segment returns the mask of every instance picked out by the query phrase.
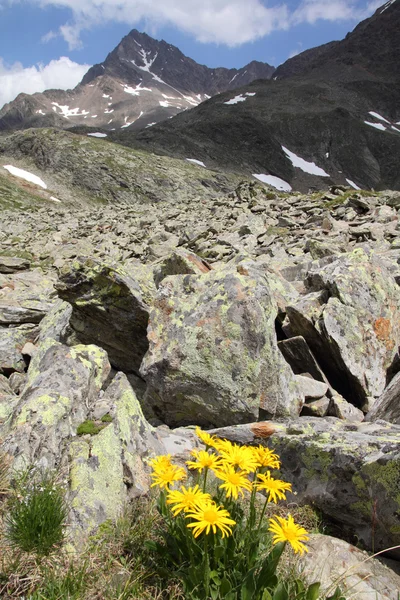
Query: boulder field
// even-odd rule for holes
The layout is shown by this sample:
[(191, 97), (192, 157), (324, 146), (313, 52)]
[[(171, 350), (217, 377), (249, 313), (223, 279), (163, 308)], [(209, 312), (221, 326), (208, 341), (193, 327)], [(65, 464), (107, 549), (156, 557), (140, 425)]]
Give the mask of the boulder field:
[[(149, 492), (148, 458), (156, 453), (171, 453), (182, 459), (196, 443), (192, 428), (196, 424), (237, 442), (268, 444), (282, 457), (282, 476), (292, 483), (297, 495), (288, 500), (316, 506), (347, 539), (356, 539), (368, 550), (380, 551), (400, 544), (400, 194), (396, 192), (359, 192), (339, 187), (320, 194), (279, 194), (261, 185), (244, 182), (231, 194), (213, 199), (111, 206), (101, 208), (57, 206), (50, 209), (4, 211), (0, 225), (0, 437), (2, 450), (12, 457), (16, 469), (32, 463), (60, 470), (68, 482), (72, 529), (77, 543), (106, 519), (115, 518), (128, 500)], [(391, 558), (400, 559), (400, 551), (394, 548)]]

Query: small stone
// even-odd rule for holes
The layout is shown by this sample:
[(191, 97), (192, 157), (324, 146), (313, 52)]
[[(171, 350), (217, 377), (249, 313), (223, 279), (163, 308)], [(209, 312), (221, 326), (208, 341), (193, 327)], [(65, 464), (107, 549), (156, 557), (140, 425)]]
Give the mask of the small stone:
[(309, 399), (319, 399), (323, 397), (327, 392), (329, 388), (328, 384), (324, 382), (318, 381), (310, 377), (305, 376), (301, 375), (296, 375), (295, 378), (301, 392), (304, 396), (306, 401)]
[(341, 396), (338, 394), (336, 394), (331, 397), (328, 413), (330, 415), (338, 418), (344, 420), (356, 423), (364, 421), (364, 413), (359, 409), (354, 406), (348, 402)]

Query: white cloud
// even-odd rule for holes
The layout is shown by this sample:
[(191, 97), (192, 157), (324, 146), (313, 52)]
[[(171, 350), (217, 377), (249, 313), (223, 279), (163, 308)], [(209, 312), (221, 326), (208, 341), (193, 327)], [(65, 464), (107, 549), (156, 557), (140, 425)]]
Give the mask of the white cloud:
[(28, 0), (40, 6), (55, 5), (70, 8), (74, 19), (61, 27), (59, 33), (67, 42), (72, 49), (80, 46), (79, 36), (82, 30), (110, 21), (127, 23), (133, 26), (140, 21), (146, 21), (147, 29), (155, 34), (159, 26), (174, 26), (192, 36), (200, 42), (224, 44), (230, 46), (236, 46), (262, 37), (277, 29), (287, 29), (290, 19), (287, 5), (278, 3), (272, 7), (267, 7), (262, 0), (201, 0), (120, 0), (116, 2), (112, 0)]
[(355, 21), (364, 19), (371, 15), (381, 3), (381, 0), (373, 0), (365, 6), (361, 8), (354, 0), (303, 0), (291, 17), (291, 22), (294, 24), (306, 23), (313, 24), (317, 21), (321, 20), (334, 21)]
[[(83, 30), (109, 22), (121, 22), (133, 26), (144, 20), (147, 30), (154, 36), (160, 26), (172, 26), (192, 36), (200, 42), (223, 44), (233, 47), (263, 37), (276, 30), (285, 30), (300, 23), (314, 23), (319, 20), (335, 21), (340, 20), (359, 20), (371, 14), (381, 0), (363, 0), (298, 0), (298, 6), (293, 10), (289, 10), (284, 0), (269, 0), (273, 6), (267, 7), (267, 0), (117, 0), (40, 0), (24, 0), (42, 7), (49, 5), (71, 9), (71, 20), (60, 27), (57, 33), (65, 39), (71, 50), (81, 46), (80, 35)], [(54, 32), (50, 32), (43, 38), (46, 42), (54, 37)], [(17, 2), (23, 0), (11, 0)]]
[(40, 92), (50, 88), (67, 89), (75, 87), (79, 82), (90, 67), (90, 65), (84, 65), (76, 63), (66, 57), (62, 57), (57, 60), (53, 60), (47, 65), (40, 64), (25, 68), (20, 63), (16, 63), (10, 67), (5, 66), (0, 57), (0, 108), (6, 103), (12, 100), (21, 92), (29, 93)]

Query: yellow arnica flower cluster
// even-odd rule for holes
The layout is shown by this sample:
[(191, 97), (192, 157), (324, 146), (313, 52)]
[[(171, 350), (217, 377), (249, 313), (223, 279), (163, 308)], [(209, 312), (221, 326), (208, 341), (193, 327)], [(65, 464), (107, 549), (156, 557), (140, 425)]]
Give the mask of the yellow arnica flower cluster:
[[(275, 503), (286, 498), (286, 492), (291, 491), (291, 484), (271, 476), (271, 470), (280, 469), (280, 461), (278, 455), (271, 450), (262, 446), (255, 447), (241, 446), (215, 437), (196, 427), (196, 434), (206, 447), (206, 450), (195, 450), (191, 451), (192, 459), (186, 462), (188, 469), (203, 475), (203, 485), (201, 489), (197, 483), (192, 488), (181, 485), (180, 489), (171, 489), (174, 484), (183, 480), (187, 475), (184, 468), (172, 464), (170, 455), (156, 457), (150, 461), (153, 471), (151, 476), (153, 480), (152, 486), (157, 486), (166, 491), (166, 502), (170, 507), (174, 518), (181, 513), (188, 520), (187, 527), (191, 529), (195, 538), (204, 532), (215, 534), (219, 532), (224, 537), (232, 534), (232, 527), (236, 524), (223, 504), (219, 506), (205, 490), (207, 477), (209, 470), (222, 482), (219, 486), (219, 499), (223, 495), (226, 500), (235, 501), (244, 497), (246, 492), (253, 501), (257, 491), (265, 491), (266, 501)], [(277, 516), (270, 520), (269, 529), (273, 535), (273, 543), (289, 542), (294, 551), (301, 554), (308, 550), (303, 542), (308, 540), (307, 531), (300, 526), (295, 524), (291, 515), (286, 519)]]

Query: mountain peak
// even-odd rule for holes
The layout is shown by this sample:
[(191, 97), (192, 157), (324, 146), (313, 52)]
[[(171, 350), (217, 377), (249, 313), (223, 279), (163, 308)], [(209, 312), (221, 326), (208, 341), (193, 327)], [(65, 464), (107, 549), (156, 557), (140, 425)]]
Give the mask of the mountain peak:
[(69, 128), (76, 126), (96, 127), (102, 130), (113, 130), (122, 128), (143, 129), (193, 107), (215, 94), (247, 84), (256, 79), (271, 77), (275, 69), (268, 64), (255, 61), (240, 69), (208, 68), (187, 57), (176, 47), (162, 40), (158, 40), (133, 28), (108, 55), (103, 63), (92, 66), (72, 93), (54, 90), (35, 95), (35, 105), (31, 109), (28, 102), (25, 109), (12, 102), (0, 111), (0, 130), (54, 125)]

